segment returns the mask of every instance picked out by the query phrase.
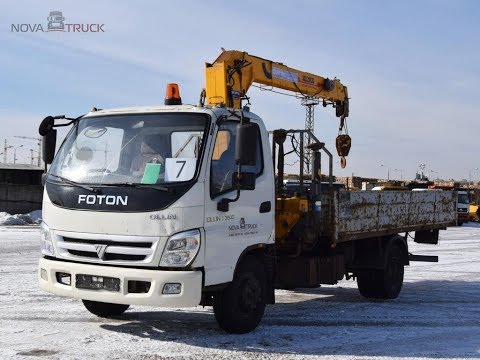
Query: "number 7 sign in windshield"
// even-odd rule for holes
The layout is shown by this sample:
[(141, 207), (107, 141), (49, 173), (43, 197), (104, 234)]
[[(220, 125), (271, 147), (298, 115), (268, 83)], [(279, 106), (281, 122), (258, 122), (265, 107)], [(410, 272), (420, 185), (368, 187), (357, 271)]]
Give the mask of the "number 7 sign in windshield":
[(195, 173), (197, 158), (167, 158), (165, 165), (165, 182), (187, 181), (192, 179)]

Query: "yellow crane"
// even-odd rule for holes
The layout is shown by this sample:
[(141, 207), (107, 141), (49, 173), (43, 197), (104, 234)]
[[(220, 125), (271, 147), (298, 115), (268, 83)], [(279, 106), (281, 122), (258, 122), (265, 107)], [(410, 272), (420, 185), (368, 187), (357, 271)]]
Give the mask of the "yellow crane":
[(240, 109), (242, 108), (242, 100), (248, 100), (247, 93), (252, 84), (256, 83), (297, 93), (306, 98), (317, 98), (322, 100), (323, 106), (332, 105), (336, 110), (336, 116), (340, 118), (339, 135), (336, 142), (337, 152), (342, 158), (342, 168), (346, 163), (345, 158), (348, 154), (351, 144), (351, 140), (348, 134), (341, 134), (345, 126), (345, 120), (349, 113), (349, 106), (348, 89), (337, 78), (331, 79), (292, 68), (280, 63), (254, 56), (242, 51), (232, 50), (228, 51), (224, 50), (214, 62), (206, 64), (206, 86), (201, 102), (206, 101), (207, 104), (215, 106), (225, 106)]

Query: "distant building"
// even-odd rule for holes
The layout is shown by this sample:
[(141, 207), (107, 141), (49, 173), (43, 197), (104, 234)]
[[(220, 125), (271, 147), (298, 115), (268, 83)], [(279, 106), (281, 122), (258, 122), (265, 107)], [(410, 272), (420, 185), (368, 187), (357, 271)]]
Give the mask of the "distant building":
[(41, 209), (43, 190), (41, 183), (41, 177), (44, 170), (38, 166), (22, 164), (0, 164), (0, 212), (7, 212), (11, 214), (20, 213), (27, 213), (31, 211)]

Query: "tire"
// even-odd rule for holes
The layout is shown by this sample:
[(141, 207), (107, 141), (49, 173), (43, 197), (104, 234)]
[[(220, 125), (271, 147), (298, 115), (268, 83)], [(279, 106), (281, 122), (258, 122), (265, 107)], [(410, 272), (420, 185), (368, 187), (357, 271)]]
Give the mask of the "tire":
[(235, 273), (232, 282), (224, 289), (215, 295), (213, 307), (215, 317), (219, 326), (228, 333), (241, 334), (250, 332), (256, 328), (260, 322), (263, 316), (266, 304), (266, 276), (265, 269), (262, 263), (253, 256), (247, 256), (240, 264)]
[(404, 276), (404, 265), (402, 259), (402, 250), (399, 245), (395, 244), (390, 248), (385, 268), (384, 270), (369, 269), (360, 271), (357, 275), (357, 283), (360, 294), (366, 298), (385, 299), (393, 299), (397, 298), (402, 288)]
[(100, 302), (87, 300), (82, 300), (85, 307), (89, 312), (100, 317), (104, 317), (106, 318), (114, 316), (118, 316), (124, 313), (129, 307), (129, 305), (117, 304)]
[(383, 271), (370, 269), (368, 270), (363, 270), (357, 274), (357, 285), (360, 293), (363, 297), (368, 298), (380, 298), (380, 292), (379, 285), (382, 280)]
[(462, 226), (463, 224), (463, 222), (459, 222), (458, 221), (457, 226)]

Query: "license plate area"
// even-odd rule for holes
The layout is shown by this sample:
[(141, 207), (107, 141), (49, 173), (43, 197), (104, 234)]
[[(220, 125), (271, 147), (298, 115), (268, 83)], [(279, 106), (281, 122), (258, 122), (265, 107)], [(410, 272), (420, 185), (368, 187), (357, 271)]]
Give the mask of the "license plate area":
[(76, 288), (82, 289), (97, 290), (104, 290), (116, 292), (120, 291), (120, 279), (111, 277), (93, 275), (81, 274), (76, 274)]

